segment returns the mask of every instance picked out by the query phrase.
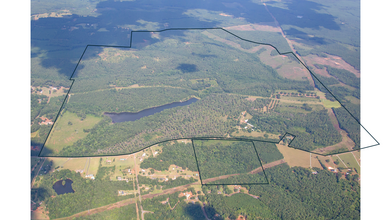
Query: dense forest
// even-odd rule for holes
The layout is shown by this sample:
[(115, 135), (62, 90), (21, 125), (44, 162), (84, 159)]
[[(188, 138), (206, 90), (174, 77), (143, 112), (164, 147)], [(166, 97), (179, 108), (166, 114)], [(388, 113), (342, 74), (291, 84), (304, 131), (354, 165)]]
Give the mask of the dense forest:
[(184, 169), (188, 169), (191, 171), (198, 171), (194, 153), (193, 147), (191, 143), (186, 144), (184, 143), (179, 143), (175, 141), (171, 143), (166, 142), (159, 144), (162, 148), (162, 152), (155, 157), (149, 157), (142, 161), (140, 165), (140, 169), (146, 169), (150, 168), (161, 171), (168, 171), (170, 165), (174, 164)]
[(258, 141), (253, 141), (253, 142), (261, 160), (263, 164), (269, 163), (274, 161), (279, 160), (284, 158), (280, 151), (279, 151), (277, 147), (274, 143), (270, 143)]
[(130, 153), (146, 147), (158, 142), (172, 139), (205, 136), (223, 136), (233, 128), (237, 123), (236, 117), (238, 117), (243, 108), (253, 106), (253, 102), (247, 100), (243, 97), (233, 95), (221, 94), (216, 94), (204, 98), (187, 106), (168, 109), (153, 115), (142, 118), (139, 120), (112, 124), (111, 119), (107, 117), (99, 122), (94, 128), (92, 128), (86, 137), (76, 142), (71, 146), (64, 148), (60, 154), (63, 155), (82, 155), (116, 153)]
[[(186, 197), (183, 196), (178, 199), (178, 195), (182, 192), (177, 192), (172, 194), (159, 196), (150, 199), (146, 199), (142, 201), (142, 205), (144, 210), (148, 210), (154, 213), (144, 213), (144, 219), (148, 220), (167, 219), (181, 219), (188, 220), (201, 219), (205, 219), (200, 204), (195, 204), (187, 203), (184, 201)], [(167, 201), (168, 198), (168, 203), (162, 204), (162, 202)]]
[(296, 148), (306, 150), (313, 150), (317, 148), (332, 145), (342, 141), (342, 137), (333, 126), (327, 113), (327, 110), (323, 110), (319, 111), (314, 111), (306, 114), (300, 113), (292, 114), (294, 113), (282, 113), (275, 112), (270, 115), (254, 114), (252, 119), (248, 121), (257, 128), (261, 128), (264, 131), (277, 134), (282, 134), (286, 132), (293, 133), (296, 137), (290, 145)]
[(252, 142), (236, 141), (205, 140), (194, 140), (194, 145), (197, 157), (198, 164), (200, 171), (200, 175), (203, 180), (214, 177), (219, 176), (230, 174), (247, 173), (261, 166), (261, 164), (257, 156)]
[(105, 220), (109, 219), (122, 220), (136, 220), (137, 218), (136, 204), (131, 204), (129, 205), (128, 205), (117, 208), (112, 209), (86, 216), (73, 218), (73, 220)]
[[(333, 108), (333, 110), (338, 121), (340, 127), (347, 132), (349, 137), (354, 141), (355, 145), (354, 149), (360, 149), (360, 125), (345, 109), (341, 108)], [(345, 106), (349, 111), (358, 120), (360, 120), (360, 106), (349, 103)]]

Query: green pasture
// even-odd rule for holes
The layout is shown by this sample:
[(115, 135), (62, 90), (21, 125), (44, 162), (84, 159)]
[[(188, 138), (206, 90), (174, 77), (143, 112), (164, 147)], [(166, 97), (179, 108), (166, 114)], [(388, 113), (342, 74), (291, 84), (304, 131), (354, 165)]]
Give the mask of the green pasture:
[[(88, 133), (83, 131), (83, 129), (91, 129), (103, 118), (89, 115), (83, 120), (73, 113), (67, 111), (61, 115), (58, 119), (54, 126), (46, 143), (45, 147), (46, 153), (51, 153), (47, 151), (53, 151), (53, 153), (58, 153), (62, 149), (67, 146), (71, 146), (74, 142), (87, 136)], [(45, 152), (42, 153), (45, 154)]]

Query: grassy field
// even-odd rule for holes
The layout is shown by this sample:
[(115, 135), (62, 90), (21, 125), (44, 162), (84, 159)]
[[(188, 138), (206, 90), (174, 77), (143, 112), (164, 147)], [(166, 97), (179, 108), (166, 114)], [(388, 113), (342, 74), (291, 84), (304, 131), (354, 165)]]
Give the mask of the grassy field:
[(325, 108), (337, 108), (341, 107), (340, 103), (337, 101), (332, 101), (325, 99), (321, 99), (322, 102)]
[(335, 161), (333, 162), (338, 161), (339, 161), (339, 164), (334, 166), (336, 166), (336, 167), (344, 169), (348, 167), (345, 167), (344, 163), (347, 164), (345, 163), (347, 162), (342, 163), (341, 159), (340, 159), (336, 156), (332, 156), (332, 161)]
[(84, 138), (89, 133), (84, 132), (83, 129), (90, 129), (102, 119), (102, 118), (89, 115), (82, 121), (76, 114), (69, 112), (65, 112), (57, 121), (49, 137), (45, 147), (50, 151), (57, 153), (63, 148), (71, 145), (78, 140)]
[(77, 170), (84, 170), (83, 175), (84, 173), (85, 175), (84, 171), (85, 172), (84, 168), (87, 168), (86, 164), (87, 160), (87, 158), (72, 158), (61, 166), (63, 166), (62, 170), (63, 169), (67, 169), (76, 171)]
[(269, 133), (265, 132), (253, 131), (250, 133), (246, 131), (240, 130), (237, 132), (239, 133), (233, 132), (232, 135), (234, 137), (244, 136), (249, 137), (257, 137), (257, 138), (261, 137), (263, 138), (266, 133), (268, 136), (268, 138), (277, 139), (279, 139), (279, 135)]
[(37, 137), (38, 136), (39, 138), (39, 131), (38, 130), (32, 133), (31, 134), (31, 138)]
[(358, 173), (360, 174), (360, 167), (355, 159), (352, 154), (353, 153), (344, 153), (346, 154), (342, 154), (338, 155), (344, 162), (348, 168), (356, 168)]
[[(337, 168), (337, 167), (334, 163), (334, 159), (333, 161), (332, 157), (328, 156), (318, 156), (318, 158), (328, 169), (328, 167)], [(329, 160), (329, 162), (326, 161)], [(343, 167), (343, 164), (342, 165)]]

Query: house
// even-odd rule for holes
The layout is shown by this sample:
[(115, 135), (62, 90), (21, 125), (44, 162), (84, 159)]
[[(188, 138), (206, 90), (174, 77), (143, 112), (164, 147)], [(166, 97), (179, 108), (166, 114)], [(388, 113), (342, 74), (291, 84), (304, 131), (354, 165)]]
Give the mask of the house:
[(140, 170), (143, 172), (145, 172), (145, 170), (143, 169)]
[(316, 175), (318, 172), (316, 171), (314, 171), (311, 173)]
[(176, 179), (176, 176), (175, 176), (171, 179), (174, 180)]
[(118, 180), (122, 180), (122, 177), (118, 176), (117, 178)]
[(186, 192), (183, 194), (187, 197), (185, 198), (188, 199), (192, 196), (192, 192)]
[(143, 157), (146, 156), (146, 153), (143, 153), (142, 155)]
[(87, 175), (86, 176), (86, 177), (91, 179), (94, 180), (95, 179), (94, 174), (89, 174)]
[(106, 163), (111, 163), (113, 161), (109, 160), (106, 160)]
[(248, 119), (246, 119), (245, 121), (247, 124), (248, 120)]
[(121, 161), (127, 160), (124, 158), (120, 158), (120, 162)]

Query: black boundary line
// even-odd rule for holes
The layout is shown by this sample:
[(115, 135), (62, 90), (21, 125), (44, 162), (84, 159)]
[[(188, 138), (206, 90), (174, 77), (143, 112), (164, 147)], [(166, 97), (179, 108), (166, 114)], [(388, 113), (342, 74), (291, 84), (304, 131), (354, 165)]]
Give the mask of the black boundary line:
[(200, 183), (201, 181), (201, 186), (203, 186), (201, 174), (197, 158), (195, 149), (193, 139), (191, 139), (193, 149), (194, 153), (194, 155), (197, 167), (199, 173)]
[[(263, 172), (267, 182), (263, 183), (264, 182), (258, 183), (219, 183), (221, 184), (215, 183), (205, 183), (207, 184), (202, 183), (202, 180), (200, 171), (199, 167), (198, 162), (197, 163), (197, 167), (199, 171), (199, 176), (201, 181), (201, 185), (203, 186), (218, 185), (224, 186), (225, 185), (266, 185), (270, 184), (269, 182), (262, 163), (260, 159), (253, 140), (248, 139), (244, 140), (242, 140), (235, 138), (195, 138), (193, 139), (192, 138), (192, 143), (196, 159), (196, 161), (197, 161), (197, 157), (195, 152), (195, 146), (193, 140), (205, 141), (209, 140), (212, 141), (228, 141), (235, 142), (233, 141), (242, 142), (251, 142), (252, 146), (253, 146), (260, 164), (262, 168)], [(248, 173), (244, 173), (242, 174), (246, 174)]]
[[(231, 32), (219, 27), (212, 28), (172, 28), (154, 31), (149, 31), (145, 30), (139, 31), (131, 31), (130, 37), (129, 46), (102, 45), (94, 45), (88, 44), (85, 48), (74, 69), (71, 76), (69, 78), (72, 82), (58, 113), (48, 134), (45, 140), (37, 157), (45, 157), (62, 158), (64, 157), (69, 158), (92, 157), (118, 156), (133, 154), (152, 146), (161, 143), (174, 140), (187, 139), (202, 139), (201, 137), (199, 138), (194, 137), (188, 138), (182, 138), (172, 139), (155, 143), (137, 151), (124, 154), (105, 155), (89, 156), (41, 156), (42, 152), (58, 118), (65, 104), (73, 85), (75, 81), (73, 77), (85, 53), (89, 46), (94, 47), (102, 47), (125, 48), (131, 48), (133, 36), (133, 33), (142, 33), (161, 32), (175, 30), (222, 30), (244, 41), (260, 45), (264, 45), (269, 46), (273, 48), (277, 51), (279, 55), (291, 54), (308, 70), (312, 77), (314, 77), (339, 103), (350, 115), (376, 142), (375, 144), (358, 149), (349, 151), (351, 150), (336, 153), (322, 154), (294, 147), (290, 145), (296, 137), (295, 135), (286, 132), (283, 136), (284, 137), (288, 134), (292, 135), (294, 138), (289, 142), (288, 147), (289, 147), (307, 152), (322, 156), (327, 156), (349, 152), (358, 151), (368, 148), (380, 145), (380, 144), (364, 126), (360, 123), (358, 119), (354, 117), (352, 113), (348, 111), (348, 110), (339, 100), (311, 71), (293, 52), (287, 52), (281, 53), (274, 45), (270, 44), (257, 42), (242, 38), (235, 34), (231, 33)], [(281, 138), (277, 144), (283, 139)], [(254, 141), (260, 141), (255, 139), (254, 139)], [(269, 141), (271, 143), (277, 143), (273, 142)]]

